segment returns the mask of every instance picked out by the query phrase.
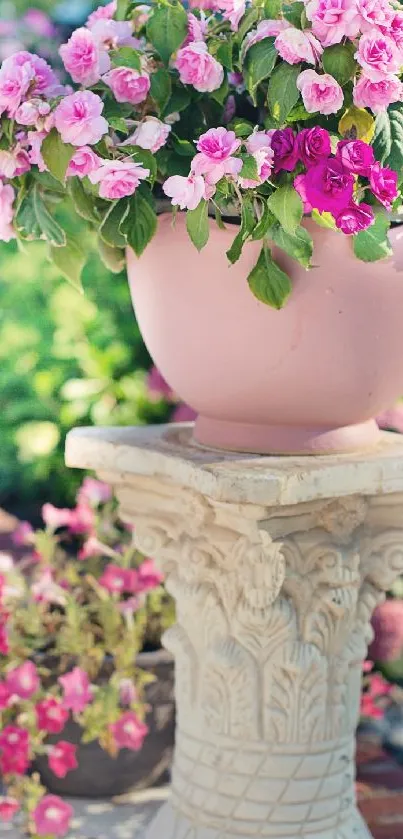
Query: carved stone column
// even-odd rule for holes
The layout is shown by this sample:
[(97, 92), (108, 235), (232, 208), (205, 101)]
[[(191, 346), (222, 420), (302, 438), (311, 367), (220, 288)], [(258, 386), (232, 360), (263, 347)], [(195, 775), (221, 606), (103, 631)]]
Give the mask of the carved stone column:
[(134, 524), (137, 548), (158, 560), (177, 604), (177, 624), (165, 634), (164, 644), (175, 655), (178, 722), (171, 800), (150, 827), (148, 839), (371, 839), (356, 806), (354, 787), (355, 731), (359, 713), (362, 663), (371, 634), (369, 620), (374, 609), (403, 568), (403, 444), (397, 436), (385, 435), (381, 446), (365, 455), (277, 458), (221, 454), (194, 446), (188, 426), (146, 429), (79, 429), (70, 435), (67, 447), (67, 464), (95, 469), (100, 477), (114, 485), (123, 518)]

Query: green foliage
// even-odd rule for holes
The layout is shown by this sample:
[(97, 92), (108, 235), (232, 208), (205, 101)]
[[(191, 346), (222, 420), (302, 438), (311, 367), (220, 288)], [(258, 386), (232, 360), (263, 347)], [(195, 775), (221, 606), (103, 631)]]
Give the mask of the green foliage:
[(303, 214), (303, 208), (302, 201), (299, 195), (291, 184), (287, 184), (280, 187), (269, 196), (268, 203), (269, 208), (274, 215), (288, 234), (293, 235), (301, 222)]
[(268, 94), (268, 103), (272, 114), (275, 120), (280, 124), (284, 122), (292, 109), (299, 100), (300, 94), (296, 82), (298, 76), (301, 70), (301, 65), (291, 65), (283, 62), (276, 67), (269, 81)]
[(186, 224), (188, 233), (192, 242), (199, 251), (206, 245), (209, 237), (208, 203), (206, 200), (202, 200), (194, 210), (189, 210), (186, 215)]
[(248, 89), (252, 93), (256, 90), (257, 86), (271, 74), (275, 65), (278, 54), (274, 44), (275, 38), (267, 38), (255, 44), (248, 50), (245, 61), (246, 83)]
[(401, 174), (403, 163), (403, 118), (402, 107), (400, 103), (390, 106), (387, 111), (382, 112), (376, 117), (375, 133), (373, 144), (375, 155), (382, 164), (390, 167)]
[(384, 213), (380, 212), (376, 216), (375, 223), (370, 227), (354, 236), (354, 251), (356, 256), (360, 259), (366, 262), (374, 262), (392, 255), (392, 250), (387, 235), (390, 225), (390, 221)]
[(276, 309), (281, 309), (284, 305), (291, 291), (291, 283), (289, 278), (273, 259), (269, 248), (264, 244), (257, 262), (248, 277), (248, 283), (251, 290), (255, 297), (260, 301)]
[(185, 10), (181, 4), (177, 2), (168, 2), (164, 5), (155, 6), (149, 19), (147, 26), (147, 35), (149, 40), (163, 60), (167, 65), (172, 55), (184, 41), (187, 33), (187, 16)]
[(357, 69), (357, 65), (354, 56), (355, 47), (349, 43), (343, 44), (339, 43), (325, 49), (322, 57), (323, 65), (325, 72), (331, 75), (343, 86), (353, 77)]

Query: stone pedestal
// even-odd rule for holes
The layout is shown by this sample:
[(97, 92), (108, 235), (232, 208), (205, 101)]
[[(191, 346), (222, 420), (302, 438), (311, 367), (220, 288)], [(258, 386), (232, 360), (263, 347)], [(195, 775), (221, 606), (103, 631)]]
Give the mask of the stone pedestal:
[(159, 562), (177, 604), (177, 624), (165, 634), (164, 644), (175, 654), (178, 720), (171, 802), (160, 811), (146, 839), (368, 839), (371, 837), (356, 807), (354, 787), (355, 730), (359, 713), (362, 662), (371, 633), (369, 618), (403, 568), (403, 443), (398, 436), (385, 434), (377, 448), (357, 455), (302, 457), (265, 457), (225, 454), (197, 447), (192, 441), (190, 425), (133, 429), (80, 429), (69, 434), (66, 463), (71, 466), (95, 469), (99, 477), (113, 485), (124, 519), (134, 524), (137, 548)]

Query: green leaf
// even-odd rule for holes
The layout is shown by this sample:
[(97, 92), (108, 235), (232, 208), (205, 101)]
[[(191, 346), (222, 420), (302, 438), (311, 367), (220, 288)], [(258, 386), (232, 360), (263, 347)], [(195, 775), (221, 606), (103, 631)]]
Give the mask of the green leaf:
[(291, 284), (290, 279), (286, 273), (281, 269), (273, 259), (269, 248), (264, 245), (259, 256), (257, 263), (248, 276), (248, 283), (251, 290), (255, 297), (262, 302), (276, 309), (281, 309), (284, 305), (291, 292)]
[(256, 7), (252, 7), (243, 17), (238, 28), (238, 39), (240, 44), (244, 40), (245, 36), (250, 30), (259, 20), (259, 11)]
[(129, 4), (129, 0), (117, 0), (117, 5), (116, 18), (118, 21), (125, 20), (125, 19)]
[(321, 227), (328, 229), (337, 230), (334, 218), (329, 212), (324, 212), (320, 213), (318, 210), (314, 209), (312, 211), (312, 218), (315, 222), (317, 224)]
[(210, 97), (221, 105), (223, 106), (229, 92), (229, 85), (227, 77), (225, 76), (223, 81), (220, 87), (209, 94)]
[(298, 102), (292, 109), (289, 113), (287, 117), (287, 122), (289, 123), (309, 120), (312, 119), (312, 114), (308, 113), (305, 108), (302, 102)]
[(82, 182), (78, 177), (69, 178), (68, 187), (68, 193), (70, 196), (74, 205), (75, 210), (79, 216), (90, 222), (97, 224), (99, 223), (99, 215), (97, 211), (93, 197), (86, 192)]
[(130, 199), (130, 203), (129, 212), (120, 226), (120, 231), (127, 237), (127, 241), (137, 255), (140, 256), (155, 234), (157, 227), (157, 217), (155, 211), (151, 205), (152, 198), (150, 189), (144, 185), (142, 188), (139, 187)]
[(268, 197), (268, 203), (269, 208), (287, 233), (293, 235), (300, 224), (303, 214), (303, 206), (302, 201), (299, 195), (291, 184), (287, 184), (280, 187)]
[(220, 64), (226, 68), (230, 71), (233, 69), (232, 45), (232, 41), (228, 40), (224, 40), (220, 42), (216, 52), (216, 57)]
[(301, 70), (301, 65), (291, 65), (283, 62), (275, 68), (269, 81), (268, 94), (268, 103), (272, 114), (275, 120), (280, 124), (284, 123), (290, 112), (299, 100), (300, 94), (296, 84), (297, 78)]
[(175, 133), (171, 132), (170, 137), (171, 142), (175, 152), (181, 156), (188, 157), (193, 157), (196, 153), (196, 146), (189, 141), (185, 139), (179, 138)]
[(70, 161), (77, 149), (72, 145), (63, 143), (62, 139), (56, 129), (52, 129), (42, 143), (41, 148), (41, 154), (51, 174), (61, 183), (65, 183), (66, 173)]
[(325, 49), (322, 56), (322, 61), (325, 72), (333, 76), (341, 86), (344, 86), (350, 79), (354, 77), (357, 68), (357, 64), (354, 58), (354, 45), (338, 43)]
[(122, 117), (110, 117), (108, 121), (110, 126), (115, 130), (126, 135), (129, 133), (126, 120)]
[(154, 182), (157, 172), (157, 162), (154, 154), (148, 150), (136, 145), (125, 145), (124, 147), (125, 153), (134, 157), (136, 163), (139, 163), (149, 170), (148, 180), (149, 179)]
[(392, 251), (387, 234), (390, 226), (390, 223), (385, 213), (381, 211), (376, 216), (375, 223), (365, 230), (353, 237), (353, 242), (355, 255), (361, 260), (365, 262), (374, 262), (392, 255)]
[(106, 213), (99, 229), (99, 236), (105, 243), (111, 247), (121, 249), (125, 247), (127, 243), (126, 238), (120, 231), (121, 224), (127, 217), (129, 210), (129, 202), (128, 198), (124, 198), (114, 203), (113, 203)]
[(173, 88), (171, 96), (164, 110), (164, 116), (168, 116), (174, 113), (182, 111), (187, 108), (191, 101), (191, 95), (189, 91), (184, 88)]
[(208, 201), (202, 200), (194, 210), (188, 210), (186, 214), (186, 225), (189, 236), (192, 242), (199, 251), (206, 245), (209, 237)]
[(141, 71), (141, 53), (130, 47), (124, 46), (113, 52), (111, 54), (112, 63), (114, 67), (119, 67), (121, 66), (133, 69), (140, 73)]
[(251, 239), (253, 241), (259, 240), (265, 237), (269, 229), (273, 225), (274, 218), (272, 214), (267, 205), (267, 202), (264, 202), (263, 211), (261, 217), (254, 227), (252, 232)]
[(179, 4), (167, 4), (154, 7), (147, 23), (147, 35), (148, 39), (162, 58), (163, 62), (167, 65), (173, 53), (178, 49), (185, 39), (187, 34), (187, 15), (183, 5)]
[(100, 257), (105, 266), (113, 273), (120, 273), (123, 269), (125, 265), (125, 250), (108, 245), (104, 240), (99, 237), (98, 242), (98, 248)]
[(86, 262), (87, 256), (77, 240), (70, 236), (66, 240), (65, 246), (57, 247), (50, 246), (49, 254), (52, 261), (63, 275), (67, 278), (74, 287), (82, 292), (81, 277), (82, 271)]
[(151, 74), (150, 79), (151, 86), (150, 89), (150, 95), (158, 107), (159, 113), (163, 112), (171, 96), (171, 79), (168, 71), (163, 68), (159, 68), (156, 72)]
[(56, 247), (60, 247), (66, 245), (66, 237), (64, 231), (51, 215), (44, 202), (39, 190), (38, 184), (34, 184), (33, 188), (27, 194), (23, 199), (17, 210), (15, 221), (16, 229), (21, 238), (30, 240), (35, 239), (44, 239)]
[(253, 93), (258, 85), (270, 75), (275, 65), (278, 54), (274, 44), (275, 38), (267, 38), (255, 44), (248, 50), (245, 60), (245, 73), (246, 85), (249, 91)]
[(311, 237), (307, 230), (303, 227), (298, 227), (293, 235), (287, 234), (278, 222), (270, 228), (268, 235), (274, 243), (292, 258), (298, 261), (306, 269), (310, 268), (313, 252), (313, 242)]
[(400, 173), (403, 166), (403, 110), (400, 102), (390, 106), (388, 110), (380, 113), (376, 118), (375, 133), (373, 144), (375, 156), (382, 164), (391, 168)]
[(242, 168), (240, 171), (240, 177), (251, 180), (259, 181), (259, 175), (256, 161), (253, 155), (247, 154), (241, 154), (240, 156), (243, 162)]
[(282, 8), (283, 5), (282, 0), (265, 0), (264, 5), (264, 17), (267, 19), (277, 19), (281, 18)]
[(238, 138), (244, 138), (248, 137), (253, 131), (254, 127), (252, 123), (248, 121), (241, 118), (235, 118), (229, 123), (228, 128), (229, 130), (233, 130)]
[(37, 219), (42, 231), (43, 236), (40, 238), (45, 238), (50, 244), (56, 247), (66, 246), (66, 234), (50, 213), (45, 204), (37, 186), (35, 186), (33, 190), (33, 196), (35, 212)]
[(294, 26), (299, 29), (302, 29), (302, 16), (305, 10), (305, 6), (303, 2), (299, 2), (299, 0), (295, 1), (282, 7), (282, 12), (285, 19)]
[(17, 206), (14, 222), (15, 229), (21, 238), (28, 240), (40, 239), (42, 235), (42, 231), (36, 215), (33, 197), (33, 190), (30, 190), (22, 199)]
[(256, 221), (252, 204), (250, 199), (245, 198), (242, 205), (241, 216), (241, 224), (239, 230), (236, 235), (230, 248), (226, 253), (228, 259), (231, 264), (233, 264), (240, 258), (244, 244), (252, 233), (256, 225)]

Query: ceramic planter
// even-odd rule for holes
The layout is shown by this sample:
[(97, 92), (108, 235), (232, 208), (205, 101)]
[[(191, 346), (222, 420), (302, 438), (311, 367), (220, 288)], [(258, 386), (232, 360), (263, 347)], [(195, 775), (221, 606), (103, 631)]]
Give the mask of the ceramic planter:
[(113, 758), (104, 751), (96, 741), (85, 744), (81, 743), (82, 730), (75, 722), (70, 721), (60, 735), (49, 737), (48, 743), (56, 743), (60, 740), (66, 740), (77, 745), (78, 769), (68, 773), (64, 779), (57, 778), (48, 767), (47, 757), (38, 759), (36, 765), (40, 773), (42, 781), (50, 792), (59, 795), (92, 798), (118, 796), (133, 790), (147, 787), (166, 780), (171, 763), (174, 743), (175, 710), (174, 701), (174, 668), (172, 656), (162, 650), (152, 653), (144, 653), (139, 656), (138, 661), (139, 666), (156, 676), (156, 681), (146, 686), (146, 700), (150, 707), (146, 720), (150, 730), (141, 751), (137, 753), (124, 748), (119, 752), (117, 758)]
[(179, 213), (173, 228), (171, 214), (161, 215), (157, 234), (140, 259), (128, 252), (129, 279), (136, 316), (150, 354), (173, 389), (199, 414), (194, 433), (197, 442), (211, 447), (257, 453), (312, 453), (346, 451), (367, 447), (377, 442), (378, 432), (374, 417), (394, 403), (403, 390), (403, 335), (401, 325), (403, 306), (403, 229), (393, 229), (390, 234), (394, 257), (377, 263), (365, 263), (355, 258), (351, 239), (306, 221), (314, 240), (314, 267), (309, 273), (275, 247), (273, 253), (280, 266), (291, 275), (293, 291), (284, 309), (276, 311), (253, 298), (246, 279), (258, 256), (261, 243), (248, 243), (239, 262), (229, 268), (226, 253), (236, 233), (232, 224), (222, 231), (212, 222), (208, 245), (198, 254), (187, 235), (184, 215)]

